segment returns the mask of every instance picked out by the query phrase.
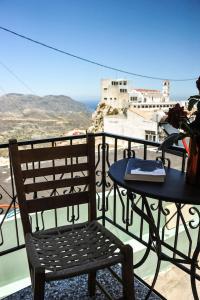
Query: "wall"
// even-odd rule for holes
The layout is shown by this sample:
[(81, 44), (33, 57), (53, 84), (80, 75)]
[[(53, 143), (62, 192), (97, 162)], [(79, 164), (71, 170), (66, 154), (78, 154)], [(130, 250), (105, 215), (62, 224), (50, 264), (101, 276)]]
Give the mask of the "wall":
[(143, 117), (136, 113), (131, 111), (127, 111), (127, 117), (123, 117), (119, 115), (113, 116), (104, 116), (104, 131), (107, 132), (120, 135), (134, 137), (134, 138), (145, 139), (145, 130), (153, 131), (157, 132), (157, 124), (155, 121), (149, 120), (145, 120)]
[[(128, 101), (129, 97), (128, 92), (128, 85), (126, 84), (116, 85), (112, 85), (112, 81), (119, 82), (128, 82), (125, 80), (102, 80), (101, 83), (101, 102), (105, 102), (107, 104), (117, 108), (123, 108), (128, 106)], [(120, 92), (120, 88), (121, 89), (127, 90), (127, 92)], [(106, 101), (105, 99), (106, 97)]]

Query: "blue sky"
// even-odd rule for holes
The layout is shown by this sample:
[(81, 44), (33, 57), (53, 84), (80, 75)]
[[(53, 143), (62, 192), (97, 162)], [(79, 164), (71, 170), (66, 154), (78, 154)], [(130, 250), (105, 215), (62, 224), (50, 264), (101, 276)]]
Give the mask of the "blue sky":
[[(61, 0), (57, 1), (43, 0), (0, 0), (0, 25), (21, 34), (79, 56), (110, 66), (136, 73), (165, 78), (194, 78), (200, 75), (200, 61), (199, 57), (200, 49), (199, 18), (200, 0), (171, 0), (167, 1), (157, 0), (127, 0), (122, 1), (116, 0)], [(162, 81), (146, 79), (127, 75), (83, 62), (62, 54), (57, 53), (17, 37), (0, 29), (0, 95), (9, 92), (29, 93), (33, 92), (38, 95), (55, 94), (64, 94), (81, 101), (100, 99), (100, 79), (105, 78), (125, 78), (131, 81), (132, 87), (161, 89)], [(194, 80), (187, 82), (171, 82), (171, 97), (185, 99), (190, 95), (197, 93)], [(6, 67), (21, 79), (30, 89), (26, 87), (10, 73)]]

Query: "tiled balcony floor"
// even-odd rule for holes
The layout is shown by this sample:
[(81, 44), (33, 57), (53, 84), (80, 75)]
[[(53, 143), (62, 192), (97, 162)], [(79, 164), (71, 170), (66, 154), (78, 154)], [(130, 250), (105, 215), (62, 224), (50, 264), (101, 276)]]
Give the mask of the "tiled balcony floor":
[[(87, 275), (84, 275), (76, 277), (60, 281), (56, 281), (46, 284), (45, 289), (45, 299), (48, 300), (54, 299), (59, 300), (84, 300), (91, 299), (87, 293)], [(122, 296), (122, 288), (116, 279), (115, 280), (108, 270), (104, 270), (98, 272), (97, 278), (110, 294), (118, 300)], [(29, 287), (23, 289), (3, 299), (5, 300), (32, 300), (32, 293), (30, 285)], [(146, 286), (135, 276), (135, 282), (136, 300), (140, 300), (144, 299), (148, 291), (148, 287)], [(155, 292), (152, 292), (151, 297), (150, 295), (149, 300), (156, 300), (165, 299)], [(96, 294), (96, 299), (107, 299), (101, 292), (98, 288)], [(117, 268), (117, 273), (119, 273), (119, 268)]]

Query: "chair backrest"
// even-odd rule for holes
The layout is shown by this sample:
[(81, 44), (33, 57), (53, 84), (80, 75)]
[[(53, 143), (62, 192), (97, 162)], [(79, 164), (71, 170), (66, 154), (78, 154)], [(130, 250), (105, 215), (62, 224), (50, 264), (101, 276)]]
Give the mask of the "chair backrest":
[(95, 162), (95, 143), (93, 134), (88, 134), (86, 143), (63, 146), (55, 146), (30, 149), (19, 149), (17, 140), (9, 140), (9, 146), (11, 163), (14, 175), (16, 189), (20, 210), (24, 233), (31, 232), (31, 225), (29, 219), (30, 213), (87, 203), (88, 203), (88, 218), (90, 222), (96, 218), (96, 197)]

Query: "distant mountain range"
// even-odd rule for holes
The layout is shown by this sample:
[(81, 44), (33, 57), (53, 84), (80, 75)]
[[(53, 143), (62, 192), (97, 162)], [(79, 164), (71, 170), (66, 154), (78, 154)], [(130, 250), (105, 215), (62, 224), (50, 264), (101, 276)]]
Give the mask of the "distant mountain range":
[(48, 113), (58, 114), (60, 115), (67, 114), (73, 112), (82, 112), (89, 113), (89, 109), (83, 103), (76, 101), (69, 97), (64, 95), (49, 95), (41, 97), (40, 96), (11, 93), (0, 96), (0, 112), (18, 113), (22, 113), (22, 114), (28, 110), (34, 110), (32, 111), (39, 110)]
[(91, 118), (92, 116), (91, 109), (82, 103), (74, 100), (67, 96), (61, 95), (49, 95), (42, 97), (34, 95), (28, 95), (12, 93), (0, 96), (0, 116), (1, 120), (0, 125), (0, 143), (5, 143), (11, 138), (17, 138), (18, 140), (22, 140), (48, 137), (63, 136), (68, 135), (68, 132), (76, 128), (85, 131), (91, 124)]

